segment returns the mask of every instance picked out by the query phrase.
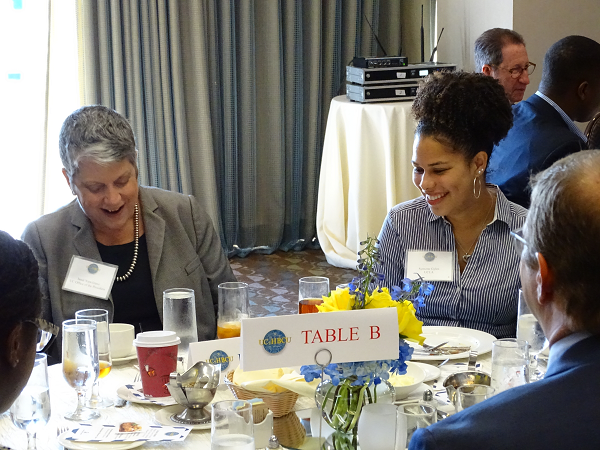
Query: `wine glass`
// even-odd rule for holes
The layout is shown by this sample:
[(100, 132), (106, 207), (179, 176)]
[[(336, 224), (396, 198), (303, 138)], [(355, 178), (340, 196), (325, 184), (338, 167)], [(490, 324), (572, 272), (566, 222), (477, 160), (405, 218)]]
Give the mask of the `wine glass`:
[(519, 290), (518, 316), (517, 329), (517, 339), (526, 340), (529, 346), (529, 358), (530, 356), (529, 372), (530, 382), (542, 379), (545, 373), (540, 367), (538, 363), (538, 356), (548, 345), (548, 341), (545, 336), (544, 332), (540, 325), (538, 320), (527, 305), (522, 290)]
[(98, 347), (96, 329), (96, 321), (88, 319), (71, 319), (63, 322), (63, 345), (62, 349), (63, 359), (63, 375), (68, 384), (77, 391), (78, 398), (77, 409), (72, 413), (63, 416), (69, 420), (79, 421), (92, 420), (100, 417), (99, 413), (92, 409), (85, 408), (84, 402), (85, 396), (85, 391), (95, 383), (99, 375)]
[(34, 366), (26, 386), (10, 408), (10, 415), (13, 422), (18, 428), (26, 431), (28, 444), (26, 449), (36, 449), (36, 434), (42, 427), (46, 425), (50, 417), (51, 411), (47, 365), (47, 355), (38, 352), (35, 357)]
[(98, 379), (92, 387), (91, 395), (85, 405), (92, 408), (104, 408), (112, 406), (113, 402), (109, 399), (101, 396), (100, 391), (100, 379), (105, 377), (110, 373), (112, 365), (110, 337), (108, 315), (108, 311), (101, 309), (86, 309), (75, 312), (75, 319), (88, 319), (96, 321), (96, 330), (98, 345), (99, 373)]

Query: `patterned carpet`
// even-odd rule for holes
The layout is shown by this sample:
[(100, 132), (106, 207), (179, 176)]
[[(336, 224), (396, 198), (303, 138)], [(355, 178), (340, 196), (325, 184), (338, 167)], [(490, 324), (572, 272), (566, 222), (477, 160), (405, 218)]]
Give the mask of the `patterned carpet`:
[(251, 316), (256, 317), (272, 315), (280, 315), (297, 314), (298, 292), (298, 279), (307, 276), (321, 276), (329, 278), (330, 289), (335, 289), (336, 285), (350, 282), (356, 272), (352, 270), (339, 268), (332, 266), (327, 262), (325, 256), (321, 250), (305, 250), (300, 252), (276, 252), (269, 255), (253, 253), (244, 258), (233, 257), (230, 261), (231, 267), (239, 282), (249, 283), (250, 291), (250, 300)]

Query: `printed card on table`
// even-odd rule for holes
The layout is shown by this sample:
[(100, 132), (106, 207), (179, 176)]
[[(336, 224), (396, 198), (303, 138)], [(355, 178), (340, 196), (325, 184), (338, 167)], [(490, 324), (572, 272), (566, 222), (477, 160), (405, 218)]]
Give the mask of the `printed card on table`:
[(117, 424), (112, 424), (94, 425), (85, 423), (81, 423), (77, 426), (69, 431), (63, 438), (68, 441), (95, 442), (101, 443), (116, 442), (155, 441), (183, 441), (192, 429), (184, 426), (167, 427), (158, 425), (149, 425), (132, 422), (122, 422)]
[(315, 354), (319, 352), (319, 363), (326, 363), (329, 359), (328, 353), (320, 350), (327, 349), (331, 354), (331, 363), (376, 360), (397, 359), (399, 342), (397, 309), (393, 308), (318, 313), (245, 319), (242, 320), (241, 343), (241, 367), (244, 371), (315, 364)]
[(199, 361), (204, 361), (215, 365), (220, 363), (221, 367), (221, 375), (220, 382), (224, 383), (224, 378), (228, 372), (237, 368), (240, 362), (240, 337), (222, 339), (198, 342), (189, 344), (188, 362), (188, 368)]

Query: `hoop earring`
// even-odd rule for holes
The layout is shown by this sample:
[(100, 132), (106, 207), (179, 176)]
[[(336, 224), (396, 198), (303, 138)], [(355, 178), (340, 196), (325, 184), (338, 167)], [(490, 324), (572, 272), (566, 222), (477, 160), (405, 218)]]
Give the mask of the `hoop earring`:
[(477, 200), (479, 198), (481, 194), (482, 184), (481, 180), (478, 181), (480, 181), (479, 185), (479, 189), (480, 190), (476, 191), (476, 181), (477, 181), (479, 177), (475, 177), (474, 179), (473, 186), (473, 190), (474, 196)]

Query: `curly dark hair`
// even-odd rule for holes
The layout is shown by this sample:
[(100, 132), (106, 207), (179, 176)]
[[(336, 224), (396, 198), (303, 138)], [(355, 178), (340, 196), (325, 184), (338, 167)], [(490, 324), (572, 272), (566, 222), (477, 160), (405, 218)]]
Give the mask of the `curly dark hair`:
[(511, 106), (502, 87), (496, 79), (479, 73), (455, 72), (435, 72), (427, 77), (419, 88), (411, 110), (418, 122), (415, 134), (433, 138), (461, 153), (470, 161), (479, 151), (485, 151), (489, 157), (494, 146), (506, 136), (512, 125), (513, 119)]
[(24, 242), (13, 239), (8, 233), (0, 231), (0, 336), (4, 336), (14, 325), (23, 320), (38, 318), (41, 313), (41, 297), (38, 279), (38, 264), (31, 250)]

